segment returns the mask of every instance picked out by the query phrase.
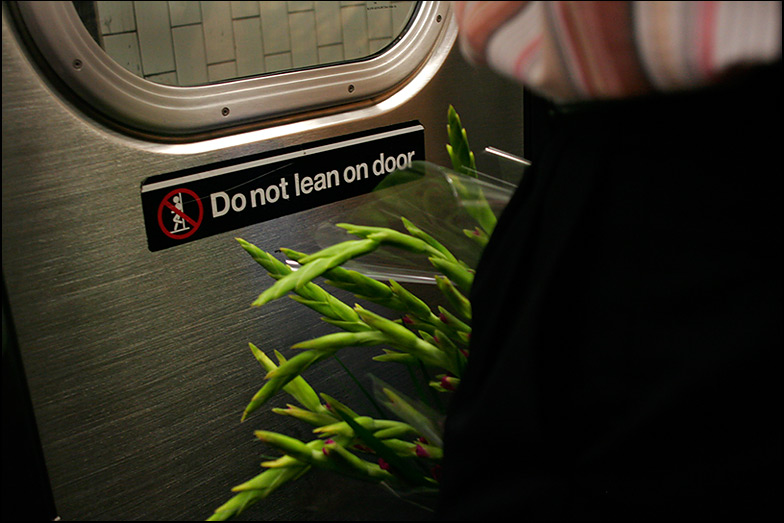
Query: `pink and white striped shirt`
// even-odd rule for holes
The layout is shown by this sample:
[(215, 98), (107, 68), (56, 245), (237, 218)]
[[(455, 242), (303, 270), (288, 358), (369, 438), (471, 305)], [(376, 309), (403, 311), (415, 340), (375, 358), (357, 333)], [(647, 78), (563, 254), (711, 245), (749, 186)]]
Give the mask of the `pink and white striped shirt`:
[(484, 63), (504, 74), (525, 84), (538, 93), (560, 102), (631, 97), (658, 91), (674, 91), (714, 84), (737, 69), (781, 60), (782, 34), (781, 1), (552, 1), (548, 2), (470, 1), (455, 3), (455, 11), (460, 30), (460, 44), (465, 57), (476, 63)]

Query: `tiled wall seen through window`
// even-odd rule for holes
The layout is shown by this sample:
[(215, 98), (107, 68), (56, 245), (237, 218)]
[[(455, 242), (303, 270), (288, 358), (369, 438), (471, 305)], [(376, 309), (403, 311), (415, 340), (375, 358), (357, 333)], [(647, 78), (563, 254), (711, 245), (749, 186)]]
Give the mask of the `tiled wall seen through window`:
[(105, 51), (121, 65), (138, 76), (167, 85), (191, 86), (262, 74), (350, 60), (370, 56), (390, 44), (404, 29), (414, 10), (416, 1), (384, 1), (370, 2), (348, 1), (170, 1), (97, 1), (95, 7), (99, 34)]

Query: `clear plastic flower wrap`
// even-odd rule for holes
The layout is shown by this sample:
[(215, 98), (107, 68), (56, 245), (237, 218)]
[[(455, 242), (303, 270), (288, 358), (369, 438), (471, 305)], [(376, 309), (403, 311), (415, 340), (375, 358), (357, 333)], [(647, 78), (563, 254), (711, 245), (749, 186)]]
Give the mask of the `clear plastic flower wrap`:
[[(374, 347), (373, 364), (404, 365), (437, 400), (433, 404), (443, 406), (436, 396), (456, 391), (468, 360), (472, 310), (469, 297), (475, 269), (499, 217), (513, 193), (524, 168), (520, 161), (487, 149), (482, 159), (500, 169), (497, 176), (487, 176), (479, 172), (457, 113), (450, 107), (448, 118), (450, 169), (423, 161), (388, 176), (374, 192), (345, 203), (344, 223), (324, 223), (313, 232), (320, 250), (311, 254), (280, 247), (286, 261), (239, 238), (238, 242), (274, 281), (252, 304), (259, 307), (286, 295), (321, 314), (323, 321), (337, 328), (335, 332), (297, 343), (288, 359), (273, 348), (274, 359), (251, 343), (252, 354), (265, 372), (264, 382), (245, 407), (243, 421), (281, 392), (299, 404), (271, 410), (315, 427), (311, 441), (302, 441), (284, 434), (262, 430), (253, 432), (261, 442), (282, 452), (279, 458), (263, 462), (261, 474), (233, 488), (234, 496), (214, 511), (209, 520), (227, 520), (314, 467), (384, 486), (409, 502), (422, 493), (438, 493), (440, 461), (443, 457), (442, 434), (445, 410), (409, 397), (373, 376), (371, 392), (354, 376), (350, 376), (375, 407), (373, 414), (359, 413), (334, 398), (315, 391), (306, 379), (309, 368), (328, 358), (335, 358), (346, 347)], [(350, 306), (331, 293), (330, 286), (387, 309), (388, 314), (379, 314), (359, 305)], [(435, 283), (441, 304), (429, 303), (400, 283)]]
[[(409, 168), (390, 174), (375, 191), (357, 198), (361, 203), (345, 215), (344, 222), (407, 232), (404, 220), (434, 237), (449, 251), (471, 269), (475, 269), (489, 233), (482, 228), (476, 217), (491, 212), (497, 218), (508, 202), (516, 187), (512, 182), (478, 172), (471, 175), (457, 172), (452, 169), (427, 162), (414, 162)], [(405, 250), (384, 249), (344, 263), (344, 267), (381, 280), (391, 279), (400, 282), (435, 283), (432, 266), (426, 258), (415, 256)], [(344, 241), (347, 233), (333, 222), (320, 224), (315, 234), (317, 244), (323, 248)]]

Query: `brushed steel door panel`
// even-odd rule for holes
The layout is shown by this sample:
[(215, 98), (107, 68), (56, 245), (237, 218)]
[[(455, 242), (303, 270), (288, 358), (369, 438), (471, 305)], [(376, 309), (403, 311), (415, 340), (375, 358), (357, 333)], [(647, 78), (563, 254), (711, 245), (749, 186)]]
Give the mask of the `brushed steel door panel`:
[[(308, 432), (271, 413), (258, 413), (240, 425), (242, 409), (261, 383), (263, 374), (246, 346), (251, 341), (264, 350), (285, 349), (297, 341), (331, 331), (314, 313), (287, 299), (255, 310), (248, 305), (271, 282), (232, 238), (239, 235), (269, 251), (284, 246), (307, 251), (315, 248), (310, 232), (320, 223), (338, 221), (349, 205), (341, 202), (154, 253), (148, 252), (141, 209), (140, 184), (148, 176), (415, 119), (425, 125), (428, 159), (446, 165), (446, 108), (451, 103), (458, 107), (476, 150), (489, 144), (518, 154), (522, 148), (522, 93), (516, 86), (467, 66), (454, 48), (440, 71), (412, 100), (388, 110), (378, 110), (363, 122), (339, 123), (275, 138), (267, 133), (190, 146), (150, 144), (121, 135), (88, 119), (41, 76), (11, 27), (3, 7), (3, 72), (2, 267), (57, 509), (62, 519), (201, 519), (231, 496), (229, 488), (257, 474), (264, 449), (252, 436), (253, 429), (283, 430), (308, 439)], [(246, 519), (323, 519), (415, 517), (419, 514), (377, 489), (317, 473), (297, 481), (245, 515)], [(306, 375), (314, 387), (362, 408), (363, 401), (336, 362), (328, 362)], [(348, 350), (342, 359), (360, 376), (369, 370), (362, 349)], [(405, 386), (408, 378), (397, 371), (383, 378)]]

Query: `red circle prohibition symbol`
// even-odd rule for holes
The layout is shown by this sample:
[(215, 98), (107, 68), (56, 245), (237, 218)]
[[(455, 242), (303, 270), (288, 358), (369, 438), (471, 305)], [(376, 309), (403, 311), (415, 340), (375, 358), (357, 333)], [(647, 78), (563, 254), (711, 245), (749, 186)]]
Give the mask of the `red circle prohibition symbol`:
[[(185, 188), (180, 188), (172, 191), (165, 196), (159, 206), (157, 216), (159, 226), (165, 235), (173, 239), (178, 240), (188, 238), (196, 232), (201, 224), (204, 216), (204, 211), (202, 203), (196, 193), (189, 189)], [(199, 211), (198, 218), (195, 220), (173, 204), (168, 200), (177, 193), (183, 193), (193, 197), (198, 205)], [(166, 207), (192, 226), (187, 231), (180, 234), (174, 232), (170, 232), (163, 222), (163, 211)], [(179, 203), (184, 207), (184, 202)]]

